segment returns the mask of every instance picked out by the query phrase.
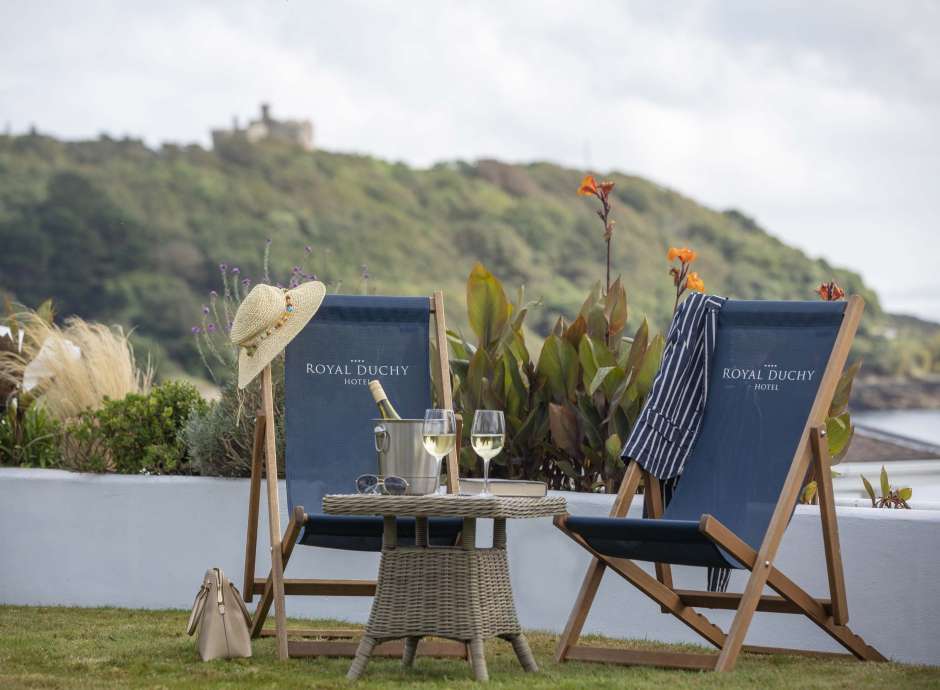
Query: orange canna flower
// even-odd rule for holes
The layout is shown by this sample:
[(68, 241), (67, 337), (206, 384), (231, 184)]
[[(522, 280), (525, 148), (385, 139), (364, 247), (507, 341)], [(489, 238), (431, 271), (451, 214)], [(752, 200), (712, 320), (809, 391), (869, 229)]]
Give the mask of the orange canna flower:
[(614, 183), (610, 181), (603, 181), (599, 186), (600, 191), (602, 195), (606, 198), (609, 194), (609, 193), (614, 187)]
[(577, 194), (582, 196), (597, 195), (598, 191), (597, 183), (592, 175), (586, 175), (582, 181), (577, 193)]
[(686, 281), (686, 288), (693, 291), (704, 292), (704, 283), (703, 281), (696, 272), (690, 272)]
[(681, 248), (671, 247), (667, 254), (667, 258), (670, 262), (679, 259), (681, 263), (688, 264), (692, 262), (697, 258), (697, 254), (695, 251), (685, 247)]
[(837, 301), (845, 297), (844, 290), (833, 281), (821, 284), (817, 289), (817, 293), (824, 301)]

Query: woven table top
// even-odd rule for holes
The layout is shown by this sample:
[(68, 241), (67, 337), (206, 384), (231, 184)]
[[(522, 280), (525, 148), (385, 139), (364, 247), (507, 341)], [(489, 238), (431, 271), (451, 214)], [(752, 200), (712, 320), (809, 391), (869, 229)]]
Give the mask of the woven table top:
[(345, 515), (429, 516), (442, 517), (489, 518), (531, 518), (555, 516), (566, 513), (566, 500), (559, 496), (532, 497), (464, 496), (453, 494), (434, 494), (423, 496), (399, 496), (368, 494), (338, 494), (325, 496), (322, 503), (323, 511), (328, 514)]

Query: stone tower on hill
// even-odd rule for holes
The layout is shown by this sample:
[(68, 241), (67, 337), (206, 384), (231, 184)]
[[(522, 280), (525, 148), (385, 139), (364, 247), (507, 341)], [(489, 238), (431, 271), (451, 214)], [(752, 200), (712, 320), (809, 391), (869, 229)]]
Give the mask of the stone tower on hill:
[(231, 129), (213, 129), (211, 133), (214, 148), (227, 141), (237, 139), (253, 142), (271, 139), (288, 142), (307, 150), (313, 150), (313, 123), (309, 120), (277, 120), (271, 117), (270, 106), (266, 103), (261, 103), (261, 117), (257, 120), (251, 120), (245, 128), (239, 127), (237, 118), (233, 119), (233, 125)]

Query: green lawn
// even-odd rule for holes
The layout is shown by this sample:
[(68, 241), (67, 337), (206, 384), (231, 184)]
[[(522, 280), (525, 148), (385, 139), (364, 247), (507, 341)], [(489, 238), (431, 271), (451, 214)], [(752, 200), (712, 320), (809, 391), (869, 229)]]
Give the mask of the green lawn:
[[(184, 635), (187, 612), (177, 611), (19, 607), (0, 606), (0, 688), (52, 687), (57, 688), (93, 687), (278, 688), (328, 688), (348, 686), (345, 677), (349, 659), (294, 659), (284, 663), (276, 662), (271, 638), (255, 643), (254, 658), (204, 663), (198, 659), (193, 640)], [(743, 656), (732, 675), (619, 667), (578, 663), (556, 664), (550, 660), (555, 636), (533, 633), (528, 638), (543, 671), (528, 676), (519, 668), (508, 644), (495, 640), (486, 645), (492, 687), (577, 688), (785, 688), (940, 687), (940, 668), (789, 657)], [(358, 684), (361, 688), (437, 688), (474, 687), (466, 661), (418, 658), (414, 669), (403, 670), (395, 659), (374, 659)], [(646, 643), (594, 639), (608, 645), (637, 646)]]

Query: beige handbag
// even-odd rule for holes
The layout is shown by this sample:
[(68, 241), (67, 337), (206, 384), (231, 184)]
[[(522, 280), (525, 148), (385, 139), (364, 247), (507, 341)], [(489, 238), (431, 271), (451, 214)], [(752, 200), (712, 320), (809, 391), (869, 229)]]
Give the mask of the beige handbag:
[(191, 636), (199, 629), (198, 641), (197, 645), (200, 656), (204, 661), (219, 658), (250, 657), (252, 653), (249, 627), (251, 623), (251, 617), (237, 589), (224, 575), (220, 568), (212, 568), (206, 571), (202, 585), (196, 596), (187, 627), (187, 634)]

